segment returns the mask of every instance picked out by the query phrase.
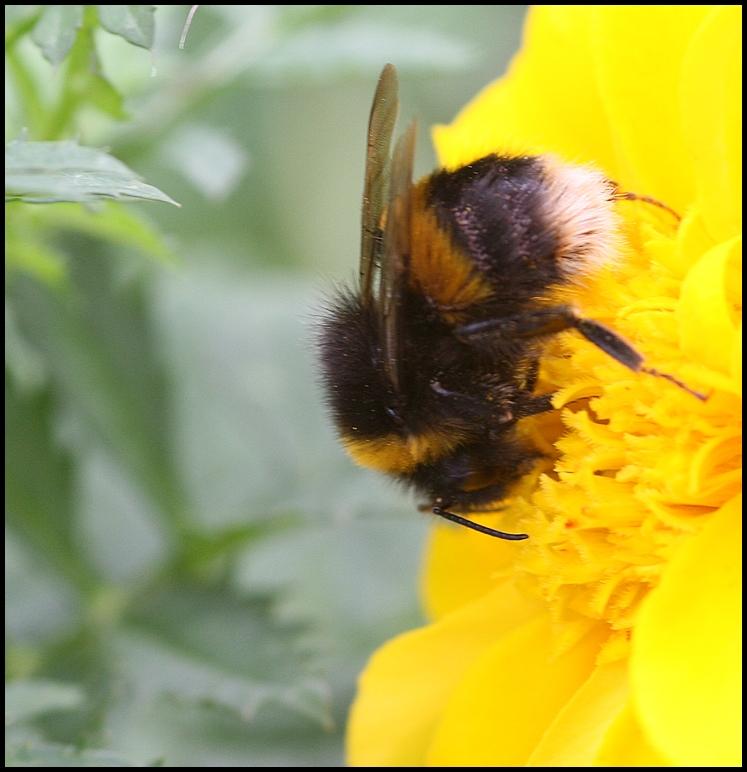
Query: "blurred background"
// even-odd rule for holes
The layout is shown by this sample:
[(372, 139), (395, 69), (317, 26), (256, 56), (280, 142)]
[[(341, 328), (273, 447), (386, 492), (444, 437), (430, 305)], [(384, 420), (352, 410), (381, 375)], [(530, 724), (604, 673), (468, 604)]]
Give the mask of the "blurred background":
[(518, 47), (525, 6), (300, 6), (198, 6), (182, 51), (178, 43), (191, 6), (124, 6), (6, 6), (6, 168), (17, 164), (13, 142), (72, 140), (107, 152), (178, 203), (100, 200), (69, 204), (60, 190), (40, 204), (6, 185), (6, 764), (13, 766), (303, 766), (342, 765), (345, 719), (358, 675), (374, 648), (392, 636), (422, 623), (417, 580), (428, 523), (410, 498), (378, 476), (354, 467), (339, 448), (321, 404), (314, 366), (313, 323), (326, 289), (355, 275), (366, 124), (376, 78), (384, 62), (397, 64), (401, 81), (401, 125), (415, 115), (420, 125), (417, 173), (427, 173), (435, 164), (428, 127), (449, 120), (478, 90), (501, 74)]

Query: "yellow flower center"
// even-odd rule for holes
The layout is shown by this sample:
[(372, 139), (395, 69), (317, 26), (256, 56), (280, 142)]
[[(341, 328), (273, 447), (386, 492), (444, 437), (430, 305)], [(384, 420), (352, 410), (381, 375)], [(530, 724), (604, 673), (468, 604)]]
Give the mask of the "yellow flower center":
[[(548, 451), (548, 435), (555, 436), (554, 455), (536, 484), (516, 499), (522, 528), (531, 534), (517, 563), (522, 583), (546, 601), (562, 633), (561, 646), (571, 644), (595, 622), (604, 621), (613, 633), (605, 653), (611, 658), (622, 653), (642, 598), (655, 586), (680, 539), (700, 529), (710, 514), (741, 489), (741, 407), (735, 388), (702, 402), (665, 379), (629, 372), (580, 337), (569, 333), (557, 339), (545, 356), (543, 387), (556, 391), (555, 405), (562, 408), (560, 426), (556, 416), (538, 419), (530, 431)], [(724, 312), (731, 326), (740, 314), (738, 295), (741, 281), (738, 245), (723, 244), (704, 251), (694, 234), (700, 226), (696, 212), (677, 229), (675, 221), (641, 203), (619, 204), (630, 250), (620, 262), (591, 279), (575, 300), (586, 316), (604, 322), (628, 338), (645, 356), (648, 365), (675, 375), (706, 394), (727, 379), (688, 358), (688, 337), (708, 336), (709, 329), (692, 330), (692, 316), (709, 294), (719, 296), (718, 309), (710, 305), (708, 313)], [(724, 340), (712, 340), (714, 359), (724, 347)], [(696, 340), (691, 344), (708, 348), (708, 341)]]

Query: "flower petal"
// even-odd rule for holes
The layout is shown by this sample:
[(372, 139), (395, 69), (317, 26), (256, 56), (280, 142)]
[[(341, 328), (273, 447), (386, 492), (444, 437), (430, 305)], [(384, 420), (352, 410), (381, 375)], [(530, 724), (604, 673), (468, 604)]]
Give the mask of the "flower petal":
[(682, 348), (689, 359), (715, 369), (724, 374), (729, 374), (732, 368), (733, 341), (736, 334), (738, 322), (733, 302), (730, 297), (734, 287), (741, 293), (741, 238), (736, 238), (718, 245), (707, 251), (688, 273), (682, 285), (679, 309), (680, 336)]
[(592, 65), (591, 32), (594, 8), (581, 6), (543, 6), (532, 8), (528, 14), (523, 49), (514, 60), (507, 76), (484, 89), (459, 115), (451, 125), (434, 127), (434, 142), (442, 163), (448, 167), (461, 165), (493, 152), (520, 154), (550, 152), (572, 161), (593, 162), (613, 176), (615, 155), (608, 122), (600, 99)]
[(741, 104), (742, 82), (742, 10), (740, 6), (715, 7), (695, 36), (685, 60), (680, 98), (682, 120), (687, 146), (687, 157), (694, 168), (698, 201), (711, 236), (717, 241), (725, 240), (741, 232), (742, 192), (742, 115)]
[(634, 698), (642, 724), (655, 745), (672, 763), (691, 766), (739, 765), (741, 759), (741, 497), (731, 501), (715, 513), (699, 533), (684, 544), (667, 568), (660, 585), (643, 603), (634, 636), (631, 664), (631, 680)]
[(617, 179), (626, 190), (657, 197), (681, 213), (694, 200), (694, 178), (691, 164), (684, 161), (688, 156), (680, 120), (679, 90), (683, 62), (692, 37), (710, 11), (709, 6), (688, 6), (627, 5), (600, 7), (595, 18), (594, 34), (596, 67), (605, 111), (614, 130), (620, 175)]
[(737, 332), (734, 338), (731, 367), (732, 371), (732, 376), (735, 382), (741, 385), (742, 377), (742, 322), (740, 321)]
[(434, 729), (449, 696), (476, 658), (508, 631), (523, 624), (538, 612), (538, 604), (521, 596), (510, 583), (504, 583), (477, 601), (438, 622), (395, 638), (376, 652), (359, 680), (359, 690), (350, 715), (347, 740), (349, 765), (357, 766), (422, 765)]
[(632, 705), (629, 703), (620, 713), (610, 728), (603, 742), (595, 760), (595, 766), (623, 767), (628, 766), (670, 766), (669, 762), (657, 752), (643, 731)]
[(600, 625), (569, 649), (558, 655), (552, 633), (552, 624), (547, 614), (516, 628), (499, 640), (472, 665), (450, 698), (435, 734), (427, 758), (428, 764), (438, 766), (500, 766), (525, 764), (550, 722), (588, 676), (607, 630), (605, 626)]
[[(482, 534), (467, 529), (448, 525), (434, 524), (430, 536), (422, 578), (422, 587), (421, 591), (426, 612), (431, 619), (438, 619), (490, 591), (496, 584), (505, 580), (506, 572), (515, 560), (516, 552), (520, 548), (516, 543), (487, 538)], [(496, 524), (493, 516), (471, 516), (472, 520), (490, 525)]]
[(598, 666), (558, 714), (534, 750), (528, 762), (528, 766), (589, 766), (593, 764), (600, 746), (610, 726), (616, 719), (626, 704), (628, 697), (627, 659)]

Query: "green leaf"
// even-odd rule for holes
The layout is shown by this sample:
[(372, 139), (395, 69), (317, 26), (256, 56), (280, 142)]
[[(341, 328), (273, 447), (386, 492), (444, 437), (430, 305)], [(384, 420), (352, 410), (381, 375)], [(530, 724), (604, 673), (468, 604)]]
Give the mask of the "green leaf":
[(158, 189), (144, 182), (124, 164), (103, 151), (78, 145), (75, 141), (41, 142), (13, 141), (6, 146), (6, 200), (18, 199), (29, 202), (42, 203), (66, 201), (82, 202), (99, 200), (103, 198), (147, 200), (163, 201), (179, 206), (175, 201)]
[(32, 31), (32, 39), (41, 50), (43, 55), (52, 65), (56, 65), (63, 61), (73, 45), (83, 21), (83, 5), (49, 5), (45, 9), (41, 17)]
[(106, 78), (102, 72), (94, 40), (95, 10), (93, 6), (86, 6), (86, 24), (80, 32), (72, 48), (67, 62), (61, 89), (54, 109), (49, 112), (43, 132), (38, 135), (43, 139), (56, 139), (70, 134), (82, 106), (90, 105), (118, 120), (126, 118), (122, 97)]
[[(32, 673), (39, 663), (35, 653), (41, 646), (71, 631), (80, 621), (77, 598), (73, 588), (63, 578), (60, 573), (52, 569), (44, 555), (38, 548), (42, 541), (36, 540), (36, 549), (26, 548), (12, 528), (8, 528), (6, 533), (5, 556), (6, 560), (5, 627), (7, 639), (20, 657), (15, 663), (12, 656), (6, 658), (6, 677), (23, 678)], [(8, 452), (15, 452), (14, 437), (8, 436)]]
[[(78, 467), (78, 526), (81, 540), (92, 564), (96, 567), (100, 576), (121, 584), (141, 581), (143, 577), (158, 572), (168, 554), (170, 546), (159, 527), (158, 512), (149, 498), (123, 466), (104, 448), (96, 447), (82, 454)], [(119, 600), (115, 593), (110, 598), (103, 594), (99, 604), (103, 617), (111, 616), (107, 609), (116, 611)]]
[(6, 521), (12, 532), (36, 552), (44, 556), (48, 566), (56, 570), (79, 588), (88, 588), (93, 583), (87, 566), (81, 561), (74, 543), (72, 472), (71, 459), (68, 453), (60, 448), (53, 435), (53, 408), (48, 390), (30, 394), (21, 394), (6, 380), (5, 398), (6, 416), (6, 444), (5, 463), (6, 485)]
[(29, 741), (11, 742), (6, 745), (6, 752), (5, 759), (7, 767), (125, 767), (134, 765), (113, 754), (106, 751), (90, 750), (80, 750), (71, 746), (56, 744), (51, 744)]
[(38, 226), (82, 233), (111, 242), (113, 245), (133, 247), (145, 255), (170, 264), (175, 263), (178, 258), (165, 239), (143, 215), (116, 202), (103, 202), (95, 207), (62, 203), (54, 207), (46, 207), (35, 213)]
[(64, 415), (66, 444), (80, 462), (93, 444), (101, 443), (117, 462), (122, 464), (128, 477), (154, 502), (159, 516), (179, 528), (187, 513), (170, 454), (169, 418), (161, 366), (152, 353), (153, 345), (145, 314), (141, 282), (115, 288), (111, 262), (103, 259), (100, 246), (97, 250), (81, 250), (79, 257), (71, 265), (71, 282), (78, 290), (74, 303), (36, 283), (18, 281), (13, 288), (19, 328), (44, 357), (58, 406), (57, 416)]
[(110, 82), (99, 72), (94, 72), (91, 76), (87, 97), (87, 101), (93, 106), (97, 108), (106, 114), (118, 120), (127, 120), (128, 114), (124, 108), (124, 101), (122, 96)]
[(13, 723), (18, 723), (52, 711), (69, 710), (80, 707), (84, 701), (84, 695), (81, 689), (74, 685), (40, 679), (36, 680), (29, 680), (6, 683), (5, 696), (5, 715), (6, 725)]
[(132, 44), (151, 50), (153, 44), (155, 27), (154, 14), (155, 7), (148, 5), (98, 5), (100, 23), (107, 31), (120, 36)]
[(198, 703), (163, 698), (142, 704), (121, 720), (112, 722), (106, 729), (116, 746), (125, 749), (127, 756), (145, 765), (155, 758), (162, 758), (165, 766), (258, 768), (273, 767), (311, 767), (326, 768), (343, 766), (341, 721), (336, 731), (322, 731), (316, 722), (278, 705), (265, 705), (250, 724), (237, 714), (214, 703)]
[[(315, 526), (307, 522), (306, 527), (272, 535), (247, 549), (238, 563), (234, 581), (241, 590), (267, 593), (275, 599), (274, 609), (279, 618), (304, 624), (313, 629), (314, 644), (327, 654), (333, 682), (355, 678), (374, 649), (401, 631), (423, 624), (415, 589), (418, 583), (420, 557), (426, 522), (411, 511), (392, 516), (396, 506), (373, 506), (369, 504), (370, 518)], [(330, 486), (337, 500), (331, 506), (343, 508), (353, 506), (352, 497), (338, 486)], [(371, 480), (370, 487), (358, 480), (358, 494), (368, 492), (369, 502), (379, 502), (375, 487), (381, 488), (380, 480)], [(355, 582), (341, 582), (340, 577), (355, 577)], [(366, 587), (365, 602), (361, 602), (361, 587)]]
[(6, 54), (14, 48), (17, 42), (31, 31), (38, 21), (43, 11), (39, 6), (23, 6), (15, 5), (11, 6), (5, 5), (5, 44)]
[(6, 51), (6, 121), (7, 131), (11, 126), (15, 129), (14, 133), (25, 132), (32, 136), (39, 136), (47, 119), (48, 109), (40, 92), (37, 81), (32, 72), (25, 57), (21, 56), (16, 48)]
[(62, 287), (66, 278), (66, 256), (45, 241), (42, 234), (27, 228), (21, 228), (9, 227), (6, 239), (6, 267), (9, 271), (18, 270), (25, 272), (52, 287)]
[[(6, 366), (20, 392), (25, 393), (32, 392), (44, 385), (46, 378), (46, 370), (42, 359), (21, 333), (18, 329), (13, 308), (6, 298), (5, 305), (5, 358)], [(6, 247), (6, 261), (7, 259), (7, 245)]]
[(119, 661), (137, 690), (137, 699), (146, 700), (165, 694), (184, 700), (206, 700), (234, 710), (250, 723), (261, 707), (268, 703), (277, 704), (306, 716), (326, 727), (330, 724), (327, 685), (307, 663), (308, 656), (296, 646), (303, 629), (298, 626), (278, 623), (271, 618), (269, 605), (265, 601), (239, 597), (224, 589), (213, 590), (194, 584), (150, 594), (131, 612), (127, 633), (119, 638), (117, 649)]

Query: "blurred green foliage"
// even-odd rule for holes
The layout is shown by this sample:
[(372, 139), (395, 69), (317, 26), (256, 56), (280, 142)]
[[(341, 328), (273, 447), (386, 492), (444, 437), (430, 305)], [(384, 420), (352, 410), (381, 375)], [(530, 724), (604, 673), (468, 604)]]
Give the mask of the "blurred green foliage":
[[(328, 279), (347, 280), (354, 272), (364, 135), (373, 84), (382, 65), (391, 60), (401, 69), (403, 117), (421, 120), (420, 172), (433, 164), (425, 127), (449, 119), (476, 90), (500, 73), (518, 43), (522, 6), (199, 6), (182, 50), (178, 46), (188, 6), (6, 6), (6, 764), (13, 766), (317, 766), (342, 764), (344, 722), (357, 674), (377, 644), (420, 622), (416, 581), (426, 523), (406, 497), (377, 477), (354, 469), (339, 449), (326, 420), (315, 383), (312, 326)], [(180, 201), (180, 210), (156, 201)]]

